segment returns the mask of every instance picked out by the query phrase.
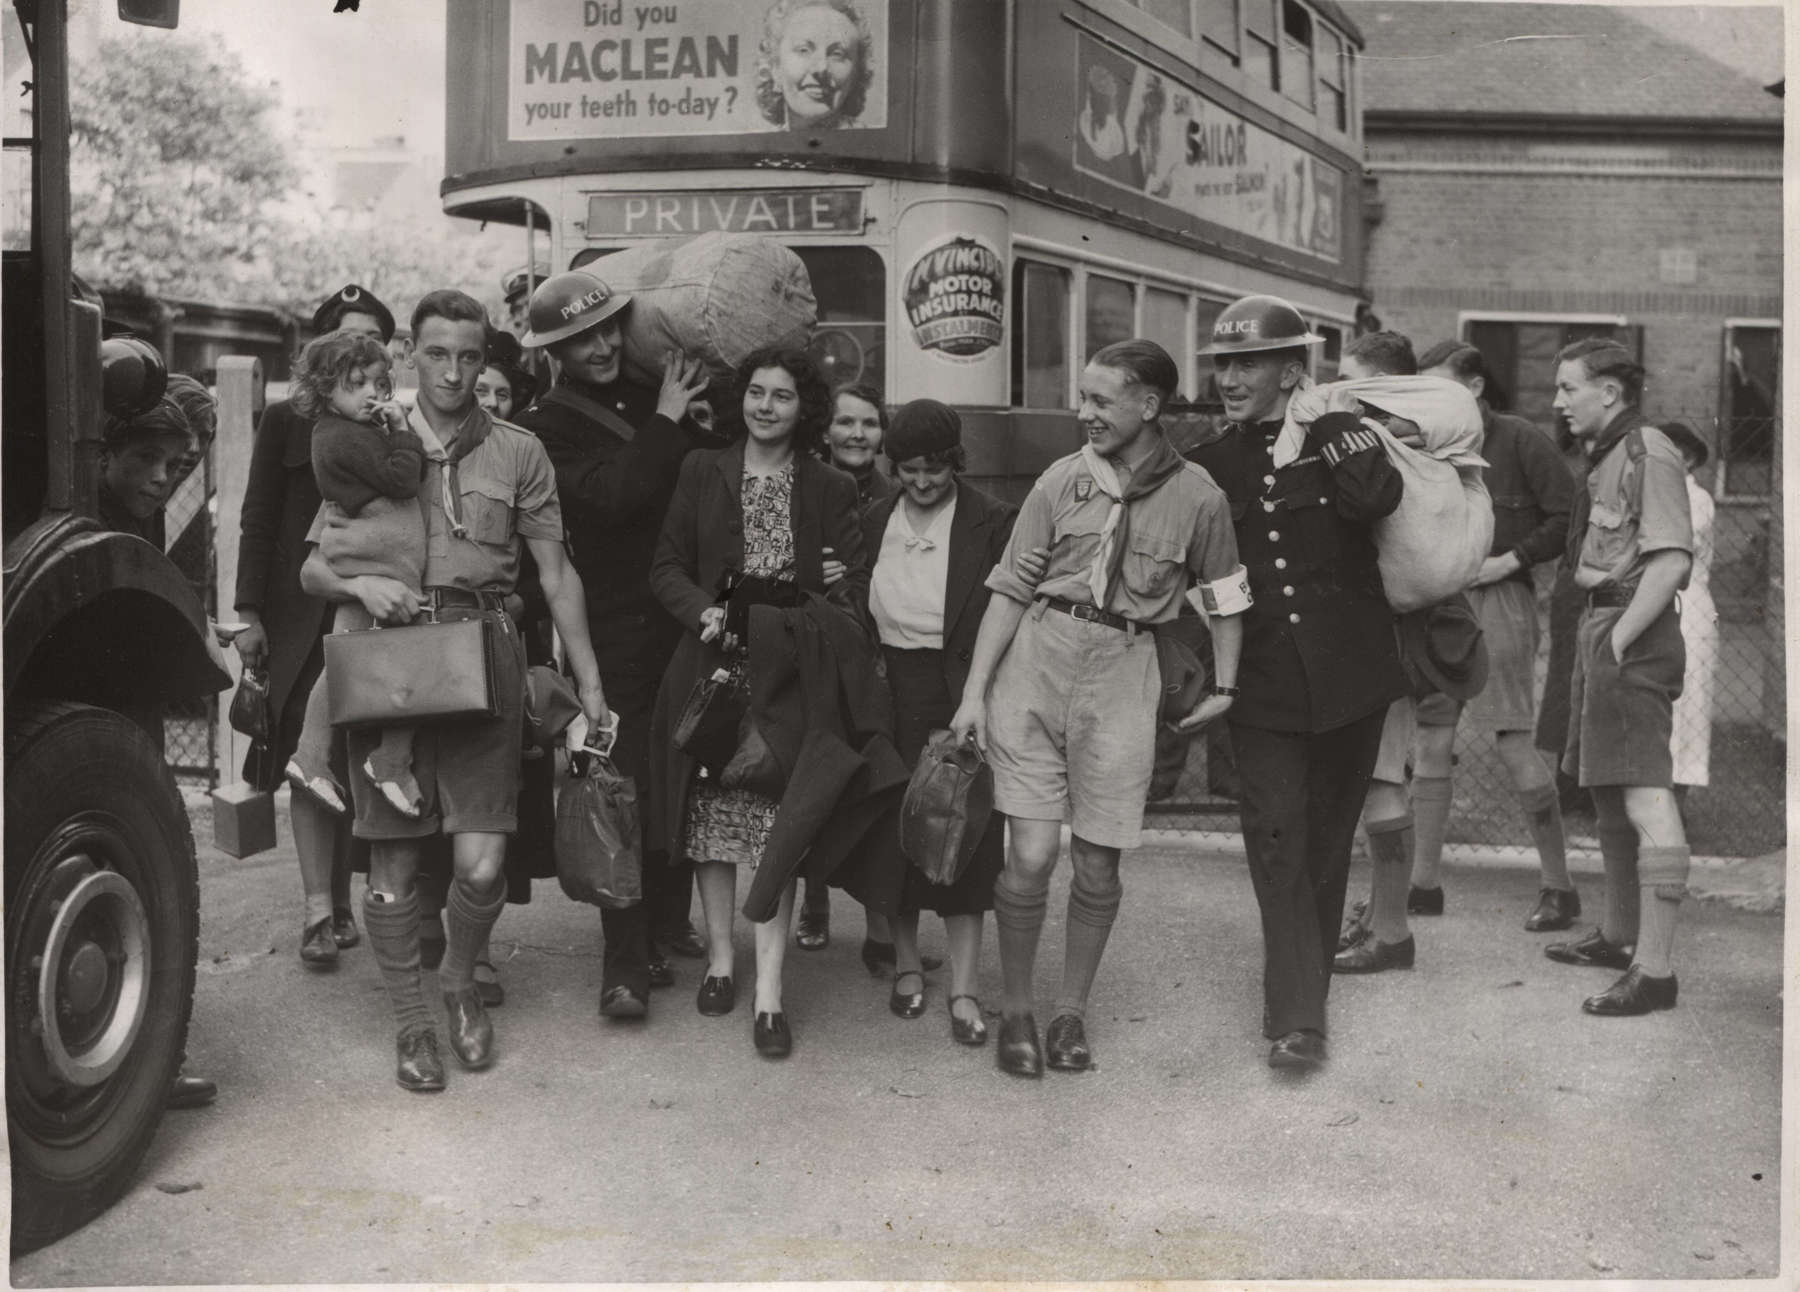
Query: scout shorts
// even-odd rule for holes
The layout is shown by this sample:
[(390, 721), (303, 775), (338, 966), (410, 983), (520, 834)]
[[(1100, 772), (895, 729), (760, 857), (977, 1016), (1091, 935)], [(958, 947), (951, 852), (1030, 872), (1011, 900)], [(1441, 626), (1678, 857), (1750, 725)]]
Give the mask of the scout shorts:
[(515, 833), (523, 727), (524, 656), (521, 640), (509, 616), (502, 611), (470, 608), (442, 608), (438, 617), (445, 620), (486, 615), (496, 623), (495, 643), (500, 656), (495, 670), (500, 712), (497, 717), (423, 724), (414, 729), (413, 774), (424, 796), (424, 812), (415, 820), (397, 812), (375, 788), (363, 769), (364, 762), (381, 741), (378, 729), (353, 729), (348, 734), (351, 786), (355, 810), (354, 836), (374, 840), (401, 840), (470, 832)]
[(1670, 787), (1672, 775), (1671, 739), (1674, 701), (1682, 689), (1686, 655), (1677, 612), (1671, 605), (1617, 658), (1611, 643), (1612, 630), (1623, 613), (1623, 608), (1587, 608), (1578, 625), (1576, 661), (1572, 679), (1570, 732), (1561, 767), (1583, 786)]
[(1488, 679), (1482, 691), (1463, 707), (1475, 728), (1485, 732), (1531, 731), (1535, 725), (1535, 661), (1540, 639), (1534, 586), (1518, 579), (1505, 579), (1493, 584), (1468, 589), (1465, 594), (1481, 626), (1489, 657)]
[(1154, 763), (1155, 718), (1161, 694), (1154, 636), (1075, 619), (1039, 601), (1026, 611), (990, 689), (987, 705), (989, 756), (995, 778), (995, 808), (1006, 815), (1031, 820), (1067, 820), (1075, 836), (1105, 847), (1130, 848), (1139, 843), (1143, 811)]

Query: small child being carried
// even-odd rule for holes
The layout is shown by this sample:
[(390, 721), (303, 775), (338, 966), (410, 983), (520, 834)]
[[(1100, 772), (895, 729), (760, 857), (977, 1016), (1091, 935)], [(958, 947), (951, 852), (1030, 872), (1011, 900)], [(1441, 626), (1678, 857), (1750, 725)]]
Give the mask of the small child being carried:
[[(397, 580), (419, 596), (427, 548), (426, 521), (418, 496), (425, 473), (424, 446), (391, 396), (390, 357), (379, 340), (336, 331), (308, 342), (294, 365), (290, 398), (296, 412), (315, 421), (311, 442), (313, 471), (328, 513), (336, 513), (319, 551), (340, 579), (373, 574)], [(344, 790), (330, 774), (331, 729), (327, 691), (322, 677), (309, 696), (301, 738), (284, 774), (291, 784), (341, 813), (346, 810)], [(423, 809), (422, 795), (412, 770), (413, 728), (404, 725), (385, 728), (364, 769), (389, 804), (405, 815), (417, 818)], [(373, 620), (359, 602), (338, 605), (334, 632), (372, 628)]]

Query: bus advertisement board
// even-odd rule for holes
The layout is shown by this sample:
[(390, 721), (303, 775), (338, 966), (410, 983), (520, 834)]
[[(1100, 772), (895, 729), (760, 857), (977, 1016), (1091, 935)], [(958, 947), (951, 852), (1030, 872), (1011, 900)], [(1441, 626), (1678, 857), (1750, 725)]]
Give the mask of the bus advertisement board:
[(848, 0), (841, 4), (795, 6), (790, 0), (679, 0), (651, 5), (630, 0), (511, 0), (507, 60), (507, 139), (533, 141), (882, 128), (887, 124), (888, 0)]
[(1075, 169), (1222, 227), (1334, 263), (1341, 260), (1343, 172), (1318, 157), (1206, 99), (1198, 91), (1083, 33), (1078, 40), (1076, 65), (1080, 107), (1072, 133)]

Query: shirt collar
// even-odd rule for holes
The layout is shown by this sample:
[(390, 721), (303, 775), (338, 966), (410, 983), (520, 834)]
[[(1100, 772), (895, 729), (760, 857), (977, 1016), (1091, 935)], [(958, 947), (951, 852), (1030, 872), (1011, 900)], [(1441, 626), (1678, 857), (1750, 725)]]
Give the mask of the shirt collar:
[[(408, 411), (408, 424), (419, 436), (428, 459), (440, 462), (467, 456), (486, 436), (485, 413), (478, 404), (472, 404), (468, 412), (452, 431), (447, 440), (440, 438), (430, 425), (419, 406), (416, 402)], [(465, 450), (459, 454), (458, 447), (467, 444)]]
[(1646, 419), (1638, 409), (1630, 408), (1623, 412), (1610, 423), (1593, 441), (1587, 455), (1590, 468), (1600, 462), (1612, 448), (1634, 428), (1647, 424)]

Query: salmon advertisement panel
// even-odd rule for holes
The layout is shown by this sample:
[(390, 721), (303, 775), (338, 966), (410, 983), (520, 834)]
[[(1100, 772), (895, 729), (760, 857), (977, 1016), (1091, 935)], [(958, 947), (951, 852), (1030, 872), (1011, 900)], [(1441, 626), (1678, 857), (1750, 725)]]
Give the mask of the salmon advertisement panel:
[(625, 0), (511, 0), (508, 49), (507, 138), (523, 141), (879, 128), (887, 124), (886, 57), (889, 46), (887, 0), (683, 0), (648, 4)]
[(1339, 259), (1343, 173), (1314, 155), (1204, 98), (1198, 91), (1084, 34), (1078, 43), (1077, 60), (1081, 105), (1072, 135), (1076, 169), (1134, 191), (1195, 217), (1279, 246), (1336, 263)]

